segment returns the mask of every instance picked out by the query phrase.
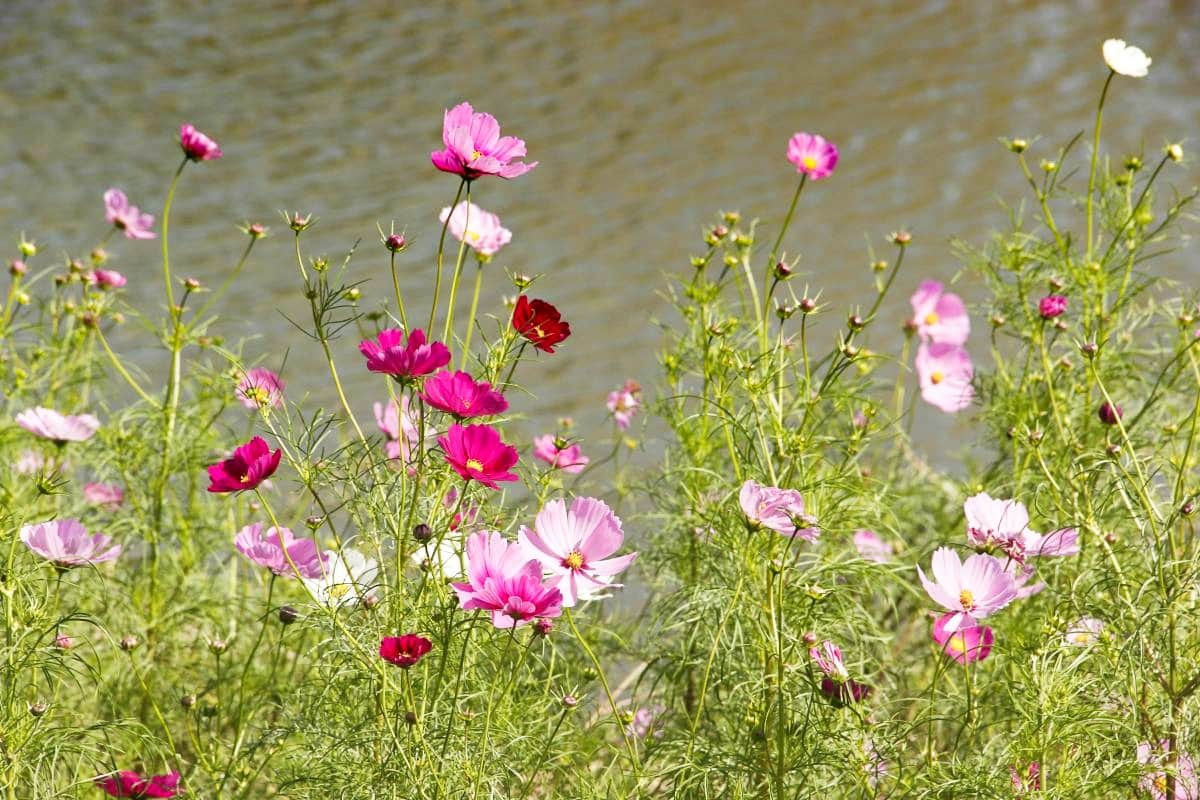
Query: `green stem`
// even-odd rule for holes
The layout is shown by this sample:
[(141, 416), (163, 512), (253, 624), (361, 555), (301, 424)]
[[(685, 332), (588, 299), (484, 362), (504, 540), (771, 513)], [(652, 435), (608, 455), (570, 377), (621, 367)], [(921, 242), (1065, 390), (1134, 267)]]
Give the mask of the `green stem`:
[[(455, 306), (458, 288), (464, 262), (470, 221), (470, 209), (471, 185), (468, 181), (466, 188), (466, 209), (464, 213), (463, 236), (457, 255), (450, 288), (446, 317), (442, 337), (444, 343), (450, 341), (449, 337), (452, 329)], [(451, 216), (455, 209), (451, 208)]]
[(483, 261), (479, 260), (477, 268), (470, 309), (462, 351), (460, 369), (466, 369), (478, 306), (481, 289), (483, 273)]
[(444, 223), (440, 234), (438, 248), (436, 256), (436, 266), (435, 283), (428, 324), (426, 328), (427, 332), (431, 332), (436, 313), (440, 292), (440, 288), (442, 280), (444, 245), (450, 217), (457, 206), (464, 188), (469, 184), (465, 177), (460, 183), (454, 199), (450, 207), (450, 213)]
[(1087, 236), (1086, 253), (1086, 264), (1091, 264), (1093, 255), (1093, 214), (1095, 175), (1098, 158), (1102, 119), (1102, 112), (1109, 86), (1116, 73), (1111, 70), (1105, 82), (1097, 108), (1094, 130), (1093, 147), (1090, 161), (1086, 205), (1086, 232)]

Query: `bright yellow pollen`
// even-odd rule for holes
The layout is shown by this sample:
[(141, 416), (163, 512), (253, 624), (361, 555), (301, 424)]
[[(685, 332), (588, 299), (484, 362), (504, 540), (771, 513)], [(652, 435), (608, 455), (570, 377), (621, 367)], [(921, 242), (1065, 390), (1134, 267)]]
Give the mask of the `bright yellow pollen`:
[(467, 231), (467, 238), (474, 242), (478, 242), (481, 238), (480, 234), (474, 231)]
[(974, 599), (973, 594), (970, 590), (964, 589), (960, 592), (959, 600), (964, 610), (969, 611), (974, 608)]
[(806, 156), (802, 158), (802, 163), (804, 167), (811, 170), (816, 168), (817, 164), (816, 158), (812, 156)]
[(930, 380), (932, 384), (936, 385), (941, 383), (945, 378), (944, 372), (939, 371), (934, 371), (930, 376)]
[(952, 635), (948, 642), (948, 647), (953, 651), (961, 654), (966, 652), (967, 648), (964, 635), (957, 633)]
[(1165, 792), (1167, 787), (1167, 780), (1165, 776), (1161, 775), (1153, 779), (1153, 784), (1156, 789), (1160, 792)]
[(244, 483), (248, 483), (250, 479), (249, 473), (245, 475), (243, 475), (239, 477), (240, 482)]
[(545, 335), (543, 331), (540, 326), (534, 326), (533, 330), (535, 334), (538, 338), (544, 337)]
[(467, 459), (466, 464), (467, 468), (474, 471), (482, 471), (484, 467), (483, 466), (482, 462), (476, 459)]
[(924, 321), (926, 325), (933, 325), (937, 324), (940, 320), (939, 315), (935, 312), (930, 312), (925, 316)]
[(331, 597), (340, 599), (348, 593), (351, 585), (343, 583), (332, 586), (328, 589), (328, 593)]
[(563, 564), (570, 569), (575, 570), (581, 569), (584, 563), (584, 556), (578, 551), (571, 551), (564, 560)]
[(471, 161), (476, 160), (484, 155), (480, 151), (475, 150), (472, 154)]

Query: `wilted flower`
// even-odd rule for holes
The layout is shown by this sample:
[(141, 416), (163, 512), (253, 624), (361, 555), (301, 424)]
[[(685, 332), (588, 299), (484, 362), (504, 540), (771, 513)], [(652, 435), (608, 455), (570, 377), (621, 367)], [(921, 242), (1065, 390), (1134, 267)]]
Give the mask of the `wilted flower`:
[(963, 346), (967, 340), (970, 330), (970, 320), (965, 305), (960, 297), (954, 293), (946, 292), (942, 283), (932, 280), (927, 280), (922, 282), (910, 299), (913, 310), (912, 323), (921, 339), (926, 342)]
[(463, 201), (454, 207), (453, 213), (449, 207), (443, 208), (439, 217), (440, 222), (447, 223), (447, 229), (457, 239), (464, 242), (482, 256), (492, 256), (512, 240), (512, 232), (501, 225), (500, 218), (495, 214), (487, 211), (468, 201)]
[(825, 675), (838, 681), (844, 682), (849, 679), (849, 674), (845, 666), (840, 648), (831, 641), (825, 640), (821, 645), (810, 648), (809, 655)]
[(968, 407), (974, 396), (974, 390), (971, 384), (974, 375), (972, 362), (966, 350), (959, 346), (945, 343), (924, 343), (919, 346), (915, 361), (922, 397), (925, 401), (948, 413), (955, 413)]
[(556, 436), (551, 434), (545, 434), (534, 438), (532, 453), (534, 457), (548, 464), (555, 469), (561, 469), (564, 473), (575, 474), (582, 472), (591, 460), (582, 453), (581, 447), (577, 444), (570, 444)]
[(152, 239), (157, 236), (151, 229), (154, 223), (154, 219), (152, 215), (141, 212), (139, 208), (131, 204), (124, 193), (116, 188), (111, 188), (104, 193), (107, 221), (123, 232), (127, 239)]
[(765, 486), (752, 480), (746, 480), (739, 493), (739, 504), (749, 523), (771, 529), (787, 536), (793, 536), (814, 542), (820, 534), (813, 521), (806, 513), (803, 499), (798, 491)]
[(75, 415), (64, 415), (56, 411), (42, 407), (36, 407), (17, 414), (15, 418), (17, 424), (36, 435), (54, 441), (59, 444), (71, 441), (84, 441), (92, 437), (99, 426), (99, 420), (91, 414)]
[(180, 145), (187, 158), (194, 161), (214, 160), (222, 157), (223, 152), (215, 141), (190, 124), (186, 123), (180, 127)]
[(374, 339), (363, 340), (358, 347), (367, 360), (367, 366), (370, 371), (387, 374), (399, 380), (405, 380), (431, 373), (449, 363), (451, 357), (448, 348), (440, 342), (427, 342), (424, 330), (414, 329), (406, 336), (401, 329), (385, 329)]
[(83, 499), (90, 504), (100, 506), (108, 510), (114, 510), (120, 507), (123, 501), (123, 491), (121, 487), (115, 484), (87, 483), (83, 488)]
[(209, 492), (218, 493), (234, 492), (254, 489), (275, 472), (281, 460), (282, 451), (278, 449), (272, 453), (266, 441), (256, 436), (246, 443), (236, 448), (230, 458), (207, 468), (210, 479)]
[(420, 394), (427, 404), (461, 419), (491, 416), (501, 413), (508, 409), (508, 402), (502, 394), (492, 388), (490, 383), (482, 381), (477, 383), (468, 373), (460, 371), (455, 372), (443, 371), (426, 380)]
[(346, 547), (336, 551), (326, 551), (324, 555), (325, 563), (324, 575), (304, 579), (304, 583), (317, 602), (329, 606), (351, 607), (359, 605), (366, 598), (375, 596), (378, 579), (378, 565), (376, 561), (367, 557), (355, 549)]
[(497, 482), (518, 481), (520, 477), (508, 471), (519, 459), (516, 448), (504, 443), (496, 429), (486, 425), (462, 426), (454, 423), (444, 436), (438, 438), (438, 444), (442, 447), (446, 461), (465, 480), (475, 480), (492, 489), (499, 489)]
[(509, 136), (501, 137), (499, 123), (490, 114), (474, 112), (470, 103), (464, 102), (445, 112), (443, 130), (443, 150), (431, 153), (432, 162), (439, 170), (459, 175), (469, 181), (484, 175), (494, 175), (507, 179), (517, 177), (533, 169), (539, 162), (525, 163), (516, 160), (527, 155), (524, 140)]
[(1139, 47), (1127, 45), (1125, 41), (1120, 39), (1108, 39), (1103, 43), (1102, 50), (1104, 60), (1111, 70), (1119, 74), (1131, 77), (1143, 77), (1147, 75), (1152, 61)]
[(918, 564), (917, 571), (928, 596), (953, 614), (943, 624), (943, 629), (950, 634), (1007, 606), (1016, 596), (1017, 588), (1012, 577), (997, 558), (983, 554), (972, 555), (964, 563), (950, 547), (940, 547), (934, 553), (932, 559), (933, 581), (929, 580)]
[(269, 369), (258, 367), (246, 371), (238, 382), (236, 393), (239, 400), (246, 408), (252, 409), (269, 407), (276, 408), (282, 404), (285, 385), (278, 375)]
[(548, 353), (554, 353), (556, 345), (568, 338), (571, 332), (569, 323), (562, 320), (560, 312), (551, 304), (539, 299), (530, 300), (523, 294), (518, 297), (512, 317), (512, 328), (538, 349)]
[(787, 158), (796, 168), (798, 172), (814, 180), (820, 180), (832, 175), (839, 158), (838, 148), (820, 135), (798, 132), (789, 139), (787, 150)]
[(134, 771), (121, 771), (96, 780), (97, 786), (110, 796), (120, 798), (130, 798), (134, 800), (148, 800), (152, 798), (171, 798), (177, 795), (180, 775), (176, 770), (166, 774), (145, 777)]
[(491, 612), (493, 626), (500, 628), (510, 628), (540, 617), (556, 617), (561, 614), (563, 597), (559, 589), (542, 583), (542, 562), (530, 557), (525, 548), (518, 544), (507, 542), (500, 533), (483, 531), (473, 534), (467, 541), (467, 582), (452, 583), (464, 610), (482, 609)]
[(1010, 766), (1010, 775), (1014, 793), (1021, 795), (1041, 790), (1040, 764), (1032, 761), (1022, 773), (1016, 766)]
[(253, 523), (242, 528), (234, 539), (235, 548), (253, 562), (269, 569), (278, 576), (320, 579), (327, 571), (326, 555), (321, 554), (314, 539), (297, 539), (290, 529), (272, 527), (265, 530), (263, 523)]
[(990, 627), (972, 624), (963, 626), (952, 632), (946, 629), (949, 622), (955, 615), (950, 612), (940, 616), (935, 620), (932, 631), (932, 638), (942, 648), (945, 653), (960, 664), (985, 660), (988, 656), (994, 643), (994, 634)]
[(102, 534), (89, 535), (83, 524), (76, 519), (61, 519), (21, 527), (20, 538), (30, 550), (61, 568), (91, 566), (116, 559), (122, 551), (121, 545), (110, 546), (112, 537)]
[(862, 529), (855, 532), (853, 536), (853, 543), (859, 555), (864, 559), (881, 563), (889, 561), (893, 553), (893, 547), (873, 531)]
[(1099, 639), (1104, 629), (1104, 623), (1099, 619), (1092, 617), (1083, 617), (1070, 625), (1064, 635), (1064, 640), (1068, 645), (1084, 647), (1096, 643)]
[(429, 639), (413, 633), (409, 633), (398, 637), (385, 637), (381, 639), (379, 651), (380, 657), (389, 662), (404, 669), (410, 668), (420, 661), (432, 648), (432, 644)]

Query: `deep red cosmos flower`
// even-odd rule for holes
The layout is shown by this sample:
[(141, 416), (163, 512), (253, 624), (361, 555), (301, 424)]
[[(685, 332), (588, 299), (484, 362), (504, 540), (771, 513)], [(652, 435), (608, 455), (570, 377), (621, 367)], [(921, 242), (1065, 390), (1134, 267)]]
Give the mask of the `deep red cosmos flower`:
[(512, 326), (522, 336), (539, 349), (549, 353), (555, 353), (554, 346), (566, 339), (571, 333), (569, 324), (561, 319), (560, 313), (552, 304), (539, 299), (529, 300), (525, 294), (518, 298), (512, 317)]
[(406, 669), (414, 665), (426, 654), (431, 651), (432, 645), (429, 640), (416, 634), (409, 633), (398, 637), (385, 637), (381, 640), (379, 652), (381, 658), (393, 664)]
[(272, 453), (266, 441), (257, 436), (234, 450), (232, 457), (207, 468), (211, 482), (208, 491), (216, 493), (233, 492), (254, 489), (276, 471), (281, 459), (281, 450), (276, 450)]
[(171, 798), (176, 796), (180, 777), (176, 770), (167, 774), (144, 777), (133, 771), (121, 771), (95, 781), (97, 786), (110, 796), (138, 800), (150, 798)]
[(446, 460), (461, 477), (467, 480), (475, 480), (492, 489), (498, 489), (497, 481), (519, 481), (518, 476), (508, 471), (518, 460), (518, 453), (515, 447), (505, 444), (496, 430), (489, 425), (477, 425), (463, 426), (453, 423), (444, 436), (438, 438), (438, 443), (443, 449)]
[(451, 354), (445, 345), (438, 341), (428, 342), (422, 329), (413, 329), (406, 338), (401, 329), (385, 329), (374, 339), (363, 340), (359, 346), (360, 352), (366, 357), (368, 370), (390, 375), (399, 381), (428, 374), (446, 365), (450, 360)]

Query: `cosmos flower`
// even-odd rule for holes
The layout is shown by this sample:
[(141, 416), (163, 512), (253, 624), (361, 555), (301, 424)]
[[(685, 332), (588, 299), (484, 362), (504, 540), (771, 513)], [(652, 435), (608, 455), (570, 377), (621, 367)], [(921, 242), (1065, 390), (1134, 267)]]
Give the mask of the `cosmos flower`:
[(910, 299), (913, 312), (912, 323), (922, 341), (933, 343), (941, 343), (961, 346), (965, 344), (970, 332), (970, 320), (964, 303), (957, 294), (946, 292), (942, 283), (932, 280), (927, 280), (922, 282)]
[(485, 175), (493, 175), (507, 179), (518, 177), (533, 169), (538, 162), (526, 163), (516, 160), (526, 157), (526, 146), (523, 140), (511, 136), (500, 137), (500, 124), (490, 114), (474, 112), (470, 103), (465, 102), (445, 111), (443, 129), (443, 150), (431, 153), (432, 164), (439, 170), (458, 175), (467, 180), (472, 180)]
[(60, 519), (32, 525), (23, 526), (20, 530), (20, 539), (33, 552), (61, 568), (70, 568), (95, 565), (116, 559), (123, 549), (120, 545), (109, 546), (112, 542), (111, 537), (99, 533), (90, 535), (82, 523), (74, 519)]
[(549, 576), (547, 585), (556, 587), (562, 592), (562, 605), (569, 608), (580, 601), (604, 597), (606, 590), (622, 586), (614, 581), (614, 577), (629, 567), (637, 557), (637, 552), (611, 558), (623, 544), (624, 536), (621, 521), (603, 501), (588, 497), (576, 497), (568, 510), (564, 500), (557, 499), (547, 502), (536, 516), (534, 527), (521, 526), (518, 540), (530, 556), (539, 560)]
[(819, 180), (829, 177), (833, 172), (837, 164), (839, 155), (837, 147), (819, 135), (798, 132), (790, 138), (787, 149), (787, 158), (796, 168), (798, 172), (813, 180)]
[(1125, 76), (1134, 77), (1146, 77), (1152, 61), (1139, 47), (1127, 45), (1125, 41), (1120, 39), (1108, 39), (1103, 43), (1102, 52), (1105, 63), (1112, 71)]
[(139, 208), (131, 204), (126, 196), (120, 189), (110, 188), (104, 194), (104, 198), (107, 221), (123, 232), (127, 239), (152, 239), (157, 237), (151, 229), (154, 223), (154, 219), (152, 215), (141, 212)]

